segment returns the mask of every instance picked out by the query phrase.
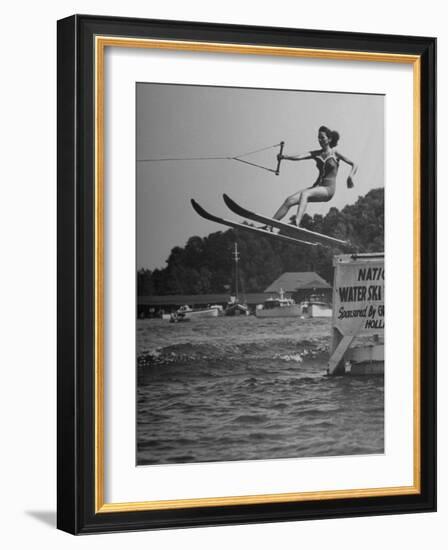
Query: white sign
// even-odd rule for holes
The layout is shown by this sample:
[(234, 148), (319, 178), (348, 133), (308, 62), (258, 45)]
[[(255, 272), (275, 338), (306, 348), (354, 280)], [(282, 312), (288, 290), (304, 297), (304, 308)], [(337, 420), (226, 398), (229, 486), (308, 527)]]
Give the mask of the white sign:
[(335, 257), (335, 270), (333, 297), (333, 327), (338, 329), (343, 336), (361, 332), (371, 332), (376, 333), (384, 331), (385, 321), (384, 294), (384, 282), (385, 274), (383, 257), (360, 257), (347, 255)]

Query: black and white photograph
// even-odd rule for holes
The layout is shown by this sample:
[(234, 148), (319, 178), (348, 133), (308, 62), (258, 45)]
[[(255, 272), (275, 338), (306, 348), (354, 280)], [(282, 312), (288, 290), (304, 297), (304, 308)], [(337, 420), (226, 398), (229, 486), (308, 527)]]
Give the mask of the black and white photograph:
[(108, 549), (269, 550), (283, 545), (315, 550), (445, 549), (448, 518), (448, 437), (448, 401), (436, 390), (448, 387), (445, 355), (437, 343), (448, 328), (447, 246), (448, 216), (442, 214), (448, 195), (443, 176), (443, 153), (448, 146), (445, 97), (448, 90), (448, 32), (439, 1), (405, 4), (380, 0), (369, 6), (350, 0), (318, 2), (159, 2), (100, 0), (38, 3), (27, 1), (6, 3), (3, 10), (2, 105), (2, 331), (2, 537), (5, 549), (91, 550), (107, 542)]
[(384, 95), (376, 94), (202, 86), (141, 82), (136, 84), (137, 285), (136, 323), (137, 403), (136, 449), (138, 465), (169, 464), (382, 454), (384, 450)]

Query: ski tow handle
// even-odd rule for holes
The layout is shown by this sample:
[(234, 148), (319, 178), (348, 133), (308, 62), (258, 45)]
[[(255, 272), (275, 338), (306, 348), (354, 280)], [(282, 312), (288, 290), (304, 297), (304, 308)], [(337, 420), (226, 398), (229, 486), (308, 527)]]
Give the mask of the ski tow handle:
[(280, 172), (281, 157), (283, 152), (283, 150), (285, 143), (286, 142), (282, 141), (280, 143), (280, 149), (278, 157), (277, 166), (275, 171), (275, 175), (278, 176)]

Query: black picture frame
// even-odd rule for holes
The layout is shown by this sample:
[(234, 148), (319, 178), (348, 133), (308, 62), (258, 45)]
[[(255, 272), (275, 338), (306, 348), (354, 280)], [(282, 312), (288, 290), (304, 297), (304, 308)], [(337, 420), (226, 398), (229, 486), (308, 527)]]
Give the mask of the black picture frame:
[[(58, 170), (58, 420), (57, 527), (72, 534), (299, 520), (436, 511), (436, 143), (436, 38), (261, 27), (79, 15), (58, 21)], [(95, 226), (95, 62), (94, 49), (95, 37), (100, 35), (162, 40), (206, 42), (352, 52), (366, 52), (416, 56), (420, 61), (420, 240), (420, 381), (420, 490), (414, 494), (307, 500), (253, 504), (220, 505), (184, 508), (101, 511), (97, 510), (98, 484), (96, 464), (95, 413), (97, 395), (95, 389)]]

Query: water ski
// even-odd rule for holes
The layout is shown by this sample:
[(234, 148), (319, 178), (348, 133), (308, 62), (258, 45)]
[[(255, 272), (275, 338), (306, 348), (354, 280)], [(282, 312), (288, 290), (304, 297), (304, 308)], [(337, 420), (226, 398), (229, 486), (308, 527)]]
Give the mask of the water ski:
[(339, 239), (318, 233), (273, 219), (256, 213), (246, 209), (235, 202), (227, 195), (223, 193), (223, 199), (230, 210), (240, 216), (251, 220), (260, 223), (277, 228), (281, 231), (281, 236), (285, 235), (292, 238), (308, 242), (310, 244), (317, 244), (330, 247), (349, 248), (351, 243)]
[(315, 246), (318, 244), (316, 243), (309, 242), (285, 235), (281, 235), (270, 231), (244, 224), (237, 223), (211, 214), (202, 207), (193, 199), (191, 199), (192, 208), (203, 218), (232, 228), (246, 231), (267, 237), (285, 241), (291, 244), (302, 244)]

